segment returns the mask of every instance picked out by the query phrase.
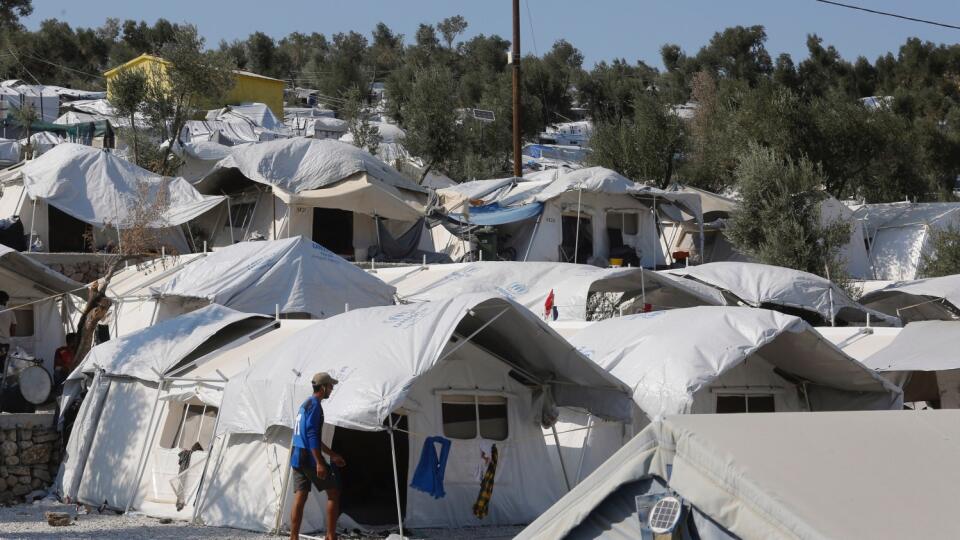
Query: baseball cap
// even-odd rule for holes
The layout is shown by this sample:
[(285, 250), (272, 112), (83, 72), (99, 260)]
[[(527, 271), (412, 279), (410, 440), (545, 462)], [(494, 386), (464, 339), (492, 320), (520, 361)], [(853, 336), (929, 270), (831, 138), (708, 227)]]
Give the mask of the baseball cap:
[(333, 385), (337, 385), (339, 381), (333, 378), (329, 373), (325, 372), (319, 372), (314, 375), (311, 380), (312, 386)]

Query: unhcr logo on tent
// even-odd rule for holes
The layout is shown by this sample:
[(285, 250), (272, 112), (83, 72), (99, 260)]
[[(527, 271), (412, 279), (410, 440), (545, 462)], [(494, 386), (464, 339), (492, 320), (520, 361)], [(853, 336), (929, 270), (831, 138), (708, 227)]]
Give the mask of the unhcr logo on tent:
[(326, 248), (316, 243), (311, 243), (313, 249), (319, 252), (318, 254), (322, 259), (330, 261), (340, 261), (343, 259)]
[(417, 322), (425, 317), (427, 313), (426, 308), (415, 308), (417, 309), (406, 310), (396, 313), (387, 318), (384, 322), (396, 328), (406, 329), (411, 327)]
[(529, 292), (529, 289), (524, 283), (515, 282), (503, 287), (497, 287), (496, 289), (501, 295), (514, 300), (517, 296), (525, 294)]

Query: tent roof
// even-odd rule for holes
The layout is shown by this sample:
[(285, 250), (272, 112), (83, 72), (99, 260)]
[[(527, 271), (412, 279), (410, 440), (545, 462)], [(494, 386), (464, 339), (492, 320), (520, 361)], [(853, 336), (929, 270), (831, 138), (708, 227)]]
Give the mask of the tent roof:
[(634, 400), (649, 418), (659, 418), (665, 415), (690, 412), (694, 394), (756, 353), (782, 371), (827, 387), (850, 391), (884, 392), (896, 396), (900, 391), (832, 345), (799, 318), (767, 310), (736, 307), (705, 306), (612, 318), (592, 324), (570, 337), (570, 342), (593, 361), (632, 388)]
[(130, 377), (148, 381), (158, 381), (157, 373), (164, 374), (196, 350), (218, 332), (235, 323), (251, 319), (260, 319), (265, 322), (270, 320), (263, 316), (244, 313), (214, 304), (109, 341), (93, 347), (87, 356), (70, 377), (75, 380), (83, 373), (91, 373), (99, 369), (109, 375)]
[(864, 322), (868, 311), (875, 322), (885, 321), (889, 324), (900, 324), (894, 318), (866, 308), (855, 302), (837, 286), (825, 279), (810, 273), (777, 266), (742, 262), (715, 262), (683, 268), (666, 270), (665, 273), (682, 278), (692, 279), (730, 293), (738, 300), (750, 306), (774, 305), (805, 310), (818, 314), (824, 321), (831, 321), (831, 314), (841, 321), (852, 322)]
[(167, 178), (157, 175), (106, 151), (71, 143), (62, 143), (20, 168), (26, 190), (31, 197), (45, 200), (49, 204), (84, 222), (102, 227), (110, 225), (120, 228), (129, 228), (137, 223), (137, 207), (141, 202), (141, 190), (147, 188), (147, 200), (153, 201), (162, 188), (169, 205), (161, 218), (152, 220), (148, 225), (159, 228), (180, 225), (204, 213), (220, 203), (225, 197), (200, 195), (184, 178)]
[(495, 262), (494, 261), (381, 269), (377, 270), (377, 276), (397, 288), (397, 294), (406, 301), (435, 301), (467, 293), (488, 293), (500, 295), (518, 302), (537, 314), (543, 314), (546, 297), (553, 291), (559, 320), (585, 320), (587, 315), (587, 301), (590, 292), (629, 292), (639, 298), (642, 289), (648, 296), (648, 303), (667, 297), (671, 307), (683, 307), (697, 305), (722, 305), (723, 299), (715, 290), (698, 290), (695, 284), (689, 284), (638, 268), (603, 269), (588, 265), (546, 262)]
[[(4, 245), (0, 244), (0, 271), (7, 275), (0, 287), (14, 297), (29, 298), (39, 298), (56, 294), (71, 293), (82, 297), (84, 293), (85, 286), (59, 273), (21, 253)], [(23, 288), (23, 292), (13, 289), (13, 280), (18, 280), (31, 285)]]
[[(563, 538), (587, 517), (621, 486), (651, 475), (662, 477), (683, 498), (728, 531), (742, 538), (952, 538), (955, 534), (955, 502), (960, 492), (960, 472), (956, 442), (960, 437), (960, 410), (845, 412), (673, 416), (649, 426), (515, 538), (522, 540), (537, 538)], [(908, 463), (924, 464), (917, 467), (901, 466)]]
[(445, 358), (442, 352), (466, 339), (498, 356), (513, 367), (553, 387), (551, 394), (558, 404), (588, 408), (601, 417), (624, 419), (630, 418), (629, 389), (578, 353), (534, 314), (509, 300), (490, 295), (466, 294), (443, 301), (355, 310), (319, 322), (300, 332), (272, 352), (270, 362), (256, 362), (242, 375), (232, 378), (226, 387), (218, 432), (263, 433), (273, 425), (292, 426), (298, 406), (310, 391), (309, 380), (313, 373), (327, 371), (340, 381), (329, 401), (324, 404), (326, 422), (341, 427), (365, 430), (380, 430), (389, 414), (402, 406), (412, 385)]
[(954, 275), (908, 281), (895, 282), (881, 289), (867, 293), (861, 299), (861, 303), (866, 306), (893, 315), (897, 315), (897, 310), (911, 309), (910, 313), (904, 313), (904, 317), (911, 317), (918, 310), (922, 312), (929, 312), (932, 307), (936, 312), (929, 314), (937, 318), (957, 318), (960, 314), (960, 274)]
[(395, 289), (370, 275), (316, 243), (301, 236), (282, 240), (242, 242), (217, 250), (203, 258), (183, 267), (162, 284), (150, 290), (162, 297), (200, 298), (235, 309), (252, 313), (273, 314), (277, 304), (284, 313), (305, 312), (318, 319), (343, 312), (348, 303), (351, 309), (392, 304)]
[(864, 364), (878, 371), (935, 371), (960, 369), (960, 358), (957, 354), (957, 346), (960, 341), (960, 322), (952, 321), (921, 321), (907, 324), (892, 341), (889, 345), (864, 360)]
[(945, 202), (941, 203), (923, 203), (897, 202), (896, 203), (866, 204), (854, 210), (854, 218), (863, 221), (869, 236), (873, 237), (879, 228), (888, 228), (922, 226), (928, 224), (935, 225), (954, 221), (960, 218), (960, 203)]
[(427, 191), (402, 175), (390, 166), (368, 153), (349, 144), (327, 139), (319, 140), (296, 137), (265, 142), (236, 149), (227, 157), (218, 163), (212, 175), (216, 175), (223, 170), (236, 169), (244, 176), (256, 182), (271, 185), (293, 194), (323, 188), (340, 182), (357, 173), (363, 172), (370, 178), (400, 189), (423, 193)]
[(229, 122), (252, 122), (255, 126), (274, 131), (285, 131), (286, 127), (274, 114), (270, 108), (264, 103), (243, 103), (236, 105), (231, 105), (218, 109), (209, 110), (205, 118), (208, 120), (219, 120)]

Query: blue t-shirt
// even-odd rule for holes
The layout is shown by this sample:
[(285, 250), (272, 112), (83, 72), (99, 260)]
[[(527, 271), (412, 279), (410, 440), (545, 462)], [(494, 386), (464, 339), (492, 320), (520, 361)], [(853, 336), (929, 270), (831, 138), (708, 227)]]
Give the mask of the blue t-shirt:
[[(306, 467), (315, 468), (316, 463), (310, 450), (320, 450), (321, 436), (322, 427), (324, 422), (324, 413), (319, 399), (312, 395), (301, 406), (297, 415), (291, 444), (293, 448), (291, 459), (291, 467), (296, 468)], [(306, 456), (306, 460), (301, 460), (301, 454)]]

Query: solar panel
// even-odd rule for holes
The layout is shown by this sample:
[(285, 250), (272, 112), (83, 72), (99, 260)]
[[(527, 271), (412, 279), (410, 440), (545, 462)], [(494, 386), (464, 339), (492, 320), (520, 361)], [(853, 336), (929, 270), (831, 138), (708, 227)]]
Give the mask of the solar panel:
[(682, 503), (677, 497), (667, 496), (658, 500), (651, 510), (648, 520), (648, 526), (651, 531), (656, 534), (663, 534), (672, 532), (678, 523), (682, 512)]
[(492, 122), (495, 120), (495, 116), (494, 111), (477, 109), (472, 109), (472, 115), (475, 119), (486, 122)]

